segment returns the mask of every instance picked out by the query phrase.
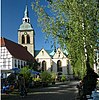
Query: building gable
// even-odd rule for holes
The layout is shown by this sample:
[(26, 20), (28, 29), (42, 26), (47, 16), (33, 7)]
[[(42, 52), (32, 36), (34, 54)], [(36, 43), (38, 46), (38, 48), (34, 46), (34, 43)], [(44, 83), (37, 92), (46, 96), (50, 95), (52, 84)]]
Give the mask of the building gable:
[(66, 56), (62, 51), (59, 47), (53, 57), (53, 59), (58, 58), (66, 58)]
[(42, 48), (36, 57), (35, 56), (36, 60), (38, 58), (46, 59), (51, 58), (50, 56), (44, 48), (43, 49)]

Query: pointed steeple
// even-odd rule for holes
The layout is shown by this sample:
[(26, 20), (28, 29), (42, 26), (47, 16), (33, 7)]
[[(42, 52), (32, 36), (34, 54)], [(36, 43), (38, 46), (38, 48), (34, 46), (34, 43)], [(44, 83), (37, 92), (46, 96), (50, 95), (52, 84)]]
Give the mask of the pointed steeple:
[(28, 14), (28, 9), (27, 4), (24, 12), (24, 18), (29, 17)]
[(28, 9), (27, 5), (26, 5), (24, 13), (23, 24), (25, 22), (30, 23), (30, 19), (28, 13)]

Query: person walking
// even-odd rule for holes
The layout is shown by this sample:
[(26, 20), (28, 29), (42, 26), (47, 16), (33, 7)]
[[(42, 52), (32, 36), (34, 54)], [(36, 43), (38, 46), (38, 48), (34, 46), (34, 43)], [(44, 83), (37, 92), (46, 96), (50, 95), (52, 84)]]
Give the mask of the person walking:
[(25, 97), (23, 96), (27, 95), (26, 89), (25, 86), (25, 80), (23, 74), (20, 74), (19, 77), (19, 86), (20, 96)]

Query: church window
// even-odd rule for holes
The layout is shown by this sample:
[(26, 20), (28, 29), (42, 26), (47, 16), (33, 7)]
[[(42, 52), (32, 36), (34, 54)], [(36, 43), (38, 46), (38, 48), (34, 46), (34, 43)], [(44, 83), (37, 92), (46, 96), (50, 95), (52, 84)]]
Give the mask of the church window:
[(67, 64), (68, 62), (67, 67), (67, 73), (69, 76), (69, 60), (67, 60)]
[(27, 22), (27, 19), (25, 19), (25, 22)]
[(22, 44), (26, 43), (25, 42), (25, 38), (23, 34), (22, 36)]
[(60, 60), (58, 60), (57, 63), (57, 72), (61, 72), (62, 70), (61, 64), (62, 65)]
[(30, 42), (30, 37), (31, 36), (27, 35), (27, 44), (31, 43)]
[(42, 51), (42, 56), (44, 56), (44, 51)]
[(28, 18), (28, 22), (29, 24), (29, 20)]
[(43, 61), (42, 64), (42, 71), (46, 71), (46, 61)]

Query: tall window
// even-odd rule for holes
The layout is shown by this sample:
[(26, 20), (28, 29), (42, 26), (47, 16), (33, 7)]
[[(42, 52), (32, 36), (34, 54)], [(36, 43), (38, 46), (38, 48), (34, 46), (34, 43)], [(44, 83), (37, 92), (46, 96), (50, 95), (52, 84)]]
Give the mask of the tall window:
[(31, 36), (27, 35), (27, 44), (31, 43), (30, 42), (30, 37)]
[(57, 72), (61, 72), (62, 70), (61, 64), (62, 65), (60, 60), (58, 60), (57, 63)]
[(42, 64), (42, 71), (46, 71), (46, 61), (43, 61)]
[(20, 61), (18, 59), (18, 68), (20, 68)]
[(22, 36), (22, 44), (26, 43), (25, 42), (25, 38), (23, 34)]
[(15, 59), (15, 67), (17, 67), (17, 63)]
[(21, 60), (21, 68), (23, 68), (23, 63), (22, 65), (23, 62)]
[(66, 62), (68, 63), (67, 66), (67, 74), (69, 75), (70, 74), (69, 71), (69, 60)]

